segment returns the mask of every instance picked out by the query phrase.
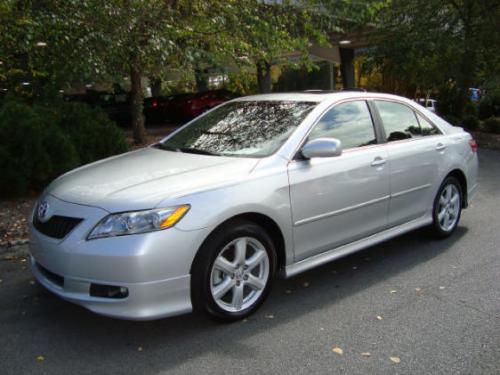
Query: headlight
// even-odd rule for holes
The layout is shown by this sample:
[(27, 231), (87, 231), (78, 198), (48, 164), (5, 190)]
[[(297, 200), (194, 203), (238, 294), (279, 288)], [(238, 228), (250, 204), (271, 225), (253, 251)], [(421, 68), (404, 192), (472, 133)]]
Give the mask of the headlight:
[(166, 208), (129, 212), (116, 214), (112, 214), (106, 217), (97, 224), (88, 236), (88, 240), (92, 239), (143, 233), (161, 230), (169, 228), (175, 225), (186, 214), (191, 205), (181, 205), (181, 206)]

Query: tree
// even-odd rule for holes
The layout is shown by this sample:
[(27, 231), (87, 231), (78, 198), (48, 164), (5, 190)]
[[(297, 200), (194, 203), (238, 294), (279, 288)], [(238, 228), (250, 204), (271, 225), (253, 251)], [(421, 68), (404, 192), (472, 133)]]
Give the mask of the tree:
[(465, 104), (469, 87), (484, 84), (493, 77), (498, 77), (499, 69), (499, 56), (496, 49), (500, 42), (498, 31), (500, 15), (500, 2), (496, 0), (410, 0), (395, 0), (386, 4), (378, 13), (376, 21), (377, 31), (372, 42), (377, 46), (369, 52), (367, 69), (375, 68), (381, 71), (385, 79), (393, 82), (392, 89), (408, 95), (418, 90), (425, 91), (445, 87), (456, 86), (459, 92), (461, 107)]

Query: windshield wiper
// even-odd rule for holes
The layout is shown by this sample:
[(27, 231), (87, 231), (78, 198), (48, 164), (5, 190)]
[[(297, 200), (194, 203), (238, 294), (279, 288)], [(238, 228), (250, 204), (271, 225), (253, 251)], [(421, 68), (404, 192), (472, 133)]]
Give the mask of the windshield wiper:
[(220, 156), (220, 154), (201, 149), (191, 148), (183, 147), (185, 148), (179, 148), (179, 149), (181, 152), (197, 154), (208, 155), (216, 156)]

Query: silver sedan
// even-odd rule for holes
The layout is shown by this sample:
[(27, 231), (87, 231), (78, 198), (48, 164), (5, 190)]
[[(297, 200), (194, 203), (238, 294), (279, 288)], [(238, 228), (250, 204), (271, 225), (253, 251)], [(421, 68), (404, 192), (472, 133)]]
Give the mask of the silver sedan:
[(203, 114), (155, 145), (84, 166), (59, 177), (45, 190), (34, 208), (31, 222), (31, 261), (33, 273), (41, 284), (57, 295), (100, 314), (125, 319), (152, 319), (200, 310), (222, 320), (238, 320), (254, 312), (264, 301), (276, 276), (289, 277), (419, 227), (429, 226), (437, 237), (450, 236), (457, 227), (462, 209), (466, 208), (475, 190), (478, 166), (475, 142), (470, 135), (410, 100), (390, 95), (354, 92), (308, 93), (258, 95), (236, 99)]

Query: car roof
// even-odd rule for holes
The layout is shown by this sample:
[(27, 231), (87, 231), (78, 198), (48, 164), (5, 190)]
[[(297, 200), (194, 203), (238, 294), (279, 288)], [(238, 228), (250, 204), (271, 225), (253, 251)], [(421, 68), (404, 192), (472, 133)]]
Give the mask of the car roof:
[(412, 102), (408, 99), (403, 97), (389, 94), (369, 92), (351, 91), (324, 91), (302, 92), (278, 93), (261, 94), (242, 97), (234, 99), (232, 101), (295, 101), (312, 102), (337, 101), (347, 99), (356, 98), (363, 99), (374, 98), (389, 99), (408, 102)]

